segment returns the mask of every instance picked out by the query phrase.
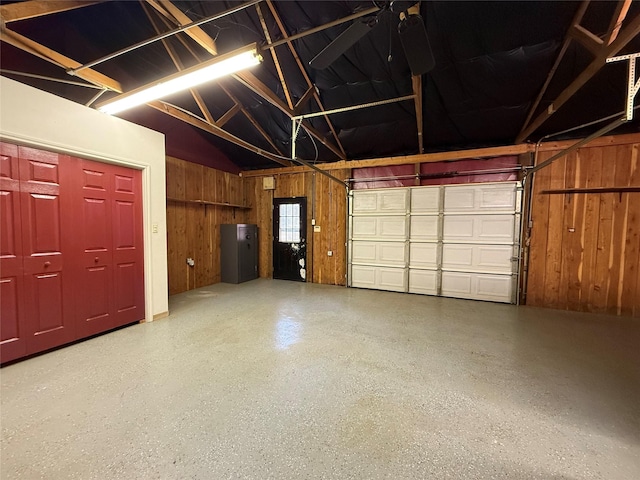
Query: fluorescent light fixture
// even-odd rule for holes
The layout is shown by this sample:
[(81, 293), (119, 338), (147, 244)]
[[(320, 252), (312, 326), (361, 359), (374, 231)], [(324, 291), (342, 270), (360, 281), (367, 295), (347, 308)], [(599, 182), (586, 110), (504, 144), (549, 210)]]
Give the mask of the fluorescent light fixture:
[(205, 83), (210, 81), (256, 65), (262, 62), (262, 57), (259, 53), (257, 43), (253, 43), (230, 53), (218, 56), (210, 60), (171, 75), (160, 80), (148, 84), (116, 97), (97, 106), (98, 110), (108, 114), (115, 114), (123, 111)]

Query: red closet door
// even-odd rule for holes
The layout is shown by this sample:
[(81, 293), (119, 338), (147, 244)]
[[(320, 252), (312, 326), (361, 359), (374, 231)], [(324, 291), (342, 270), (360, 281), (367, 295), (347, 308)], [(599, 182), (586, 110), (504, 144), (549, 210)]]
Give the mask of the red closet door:
[(14, 145), (0, 143), (0, 215), (2, 222), (0, 235), (0, 362), (6, 362), (26, 355), (26, 333), (23, 326), (25, 316), (24, 307), (24, 294), (21, 222), (18, 147)]
[(25, 323), (27, 338), (27, 354), (34, 353), (67, 343), (76, 338), (73, 331), (73, 292), (69, 270), (63, 271), (64, 262), (69, 250), (68, 242), (63, 237), (63, 232), (68, 236), (72, 235), (70, 220), (71, 216), (70, 191), (64, 175), (60, 175), (59, 154), (19, 146), (22, 234), (24, 279), (25, 285)]
[(141, 171), (87, 160), (78, 160), (80, 167), (80, 197), (76, 203), (78, 224), (76, 230), (81, 243), (81, 265), (78, 271), (85, 294), (77, 299), (78, 309), (77, 326), (80, 338), (144, 319), (144, 270), (141, 185)]
[(69, 159), (76, 162), (77, 166), (73, 171), (76, 179), (78, 198), (75, 203), (77, 221), (75, 231), (80, 243), (80, 264), (77, 270), (77, 283), (82, 286), (82, 295), (77, 296), (77, 327), (78, 339), (115, 328), (113, 301), (113, 267), (111, 233), (110, 176), (108, 170), (109, 165), (77, 159)]
[(123, 325), (144, 319), (144, 267), (142, 217), (142, 181), (141, 171), (122, 167), (112, 166), (111, 171), (113, 178), (112, 211), (112, 241), (113, 249), (115, 322), (117, 326)]

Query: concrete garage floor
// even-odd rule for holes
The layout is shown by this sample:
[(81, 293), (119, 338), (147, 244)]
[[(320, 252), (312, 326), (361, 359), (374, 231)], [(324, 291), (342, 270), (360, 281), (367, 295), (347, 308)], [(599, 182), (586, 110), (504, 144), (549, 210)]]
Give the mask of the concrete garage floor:
[(487, 479), (640, 479), (640, 321), (505, 305), (259, 279), (242, 285), (220, 284), (171, 297), (169, 318), (123, 329), (1, 369), (2, 479), (68, 478), (123, 479), (173, 478), (336, 479)]

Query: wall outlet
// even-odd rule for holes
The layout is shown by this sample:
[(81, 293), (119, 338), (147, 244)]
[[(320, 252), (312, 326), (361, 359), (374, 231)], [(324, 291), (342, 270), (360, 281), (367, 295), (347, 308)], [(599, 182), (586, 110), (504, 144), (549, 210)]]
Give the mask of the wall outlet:
[(159, 224), (156, 223), (152, 224), (152, 233), (158, 233), (158, 225)]
[(327, 254), (329, 257), (333, 256), (333, 251), (329, 250), (327, 253)]
[(321, 232), (321, 227), (318, 225), (314, 225), (313, 229), (314, 233), (317, 233)]

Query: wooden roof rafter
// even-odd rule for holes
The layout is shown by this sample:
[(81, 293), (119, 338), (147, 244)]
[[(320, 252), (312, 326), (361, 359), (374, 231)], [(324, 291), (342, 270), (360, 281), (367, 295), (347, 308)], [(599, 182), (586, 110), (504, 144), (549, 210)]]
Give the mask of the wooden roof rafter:
[(66, 0), (31, 0), (4, 5), (0, 5), (0, 16), (2, 25), (12, 22), (34, 18), (84, 7), (103, 2), (105, 0), (76, 0), (72, 1)]
[[(235, 104), (228, 110), (217, 120), (213, 118), (200, 94), (195, 89), (191, 89), (191, 93), (210, 127), (217, 127), (217, 129), (205, 130), (217, 136), (236, 143), (232, 138), (238, 138), (222, 129), (222, 128), (229, 120), (239, 112), (241, 112), (267, 141), (278, 155), (282, 156), (282, 153), (273, 142), (271, 138), (234, 95), (220, 82), (221, 87)], [(179, 72), (184, 69), (184, 65), (174, 48), (164, 39), (161, 41)], [(157, 33), (159, 34), (160, 30), (151, 13), (145, 3), (149, 3), (149, 0), (140, 0), (144, 10)], [(177, 114), (170, 109), (153, 107), (160, 111), (171, 114), (175, 118), (185, 121), (185, 117)], [(200, 61), (199, 57), (181, 37), (178, 38), (195, 59)], [(161, 15), (160, 19), (168, 29), (169, 26), (165, 17), (161, 12), (156, 12)], [(231, 136), (223, 136), (218, 129), (229, 134)], [(246, 142), (238, 145), (246, 148), (245, 144), (250, 145)], [(278, 162), (288, 166), (289, 162)], [(202, 127), (199, 123), (193, 126)]]
[[(589, 5), (590, 0), (584, 0), (579, 7), (567, 32), (559, 54), (537, 98), (533, 105), (521, 130), (514, 143), (521, 143), (537, 130), (544, 122), (560, 108), (602, 68), (606, 63), (607, 58), (615, 55), (640, 33), (640, 14), (626, 23), (626, 27), (622, 28), (631, 0), (620, 0), (612, 18), (607, 32), (604, 36), (604, 40), (585, 29), (580, 23)], [(572, 40), (577, 40), (594, 55), (593, 61), (548, 105), (546, 109), (533, 118), (550, 83)]]
[[(275, 48), (270, 50), (271, 55), (280, 81), (282, 86), (285, 97), (290, 110), (294, 109), (293, 101), (280, 64), (277, 53)], [(271, 36), (259, 3), (255, 5), (255, 6), (267, 43), (271, 43), (272, 41)]]
[[(195, 101), (206, 120), (213, 124), (215, 121), (198, 90), (191, 88), (190, 92)], [(165, 49), (168, 53), (179, 72), (185, 68), (183, 63), (174, 48), (169, 44), (168, 39), (162, 39), (161, 41)], [(147, 4), (148, 2), (140, 1), (141, 5), (144, 11), (157, 34), (162, 33)], [(161, 19), (168, 28), (168, 20), (161, 16)]]
[[(325, 111), (325, 108), (320, 98), (319, 94), (306, 71), (292, 42), (293, 42), (271, 0), (265, 0), (283, 37), (286, 41), (286, 44), (306, 82), (308, 86), (307, 93), (311, 89), (311, 94), (321, 111)], [(328, 115), (325, 115), (324, 118), (341, 153), (340, 158), (346, 159), (346, 153), (340, 141), (337, 133)], [(299, 108), (297, 104), (294, 108), (295, 115), (299, 114), (298, 113)], [(304, 105), (301, 98), (299, 104)]]
[[(177, 26), (184, 26), (194, 22), (190, 18), (169, 0), (146, 0), (146, 2), (162, 15), (171, 21)], [(182, 32), (190, 37), (212, 55), (217, 55), (217, 48), (214, 40), (199, 26), (194, 26)]]
[[(66, 70), (80, 67), (80, 63), (26, 37), (16, 32), (5, 27), (0, 28), (0, 40), (51, 63)], [(75, 75), (86, 81), (103, 89), (122, 93), (123, 89), (119, 82), (90, 68), (86, 68)]]

